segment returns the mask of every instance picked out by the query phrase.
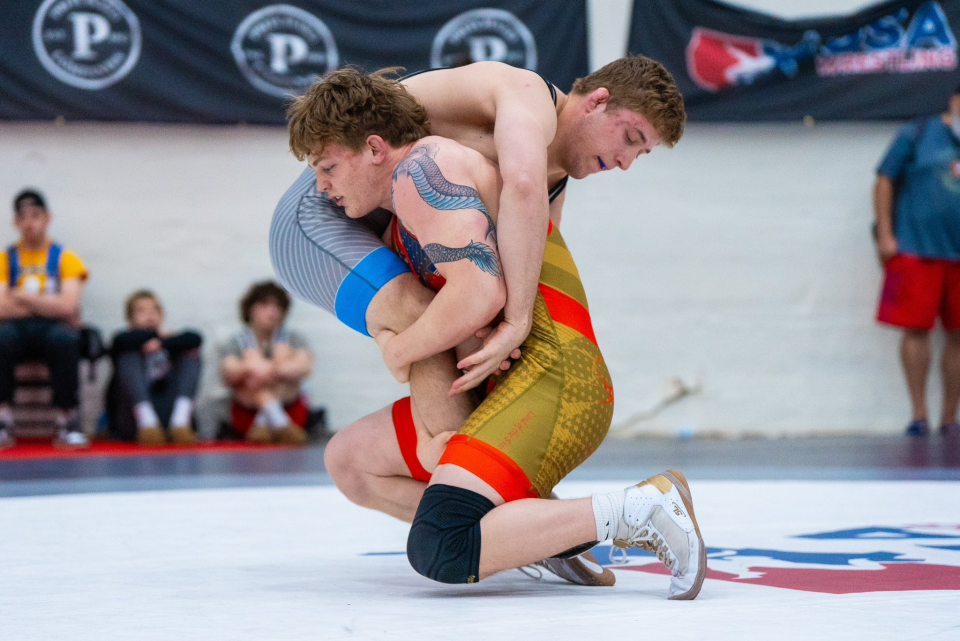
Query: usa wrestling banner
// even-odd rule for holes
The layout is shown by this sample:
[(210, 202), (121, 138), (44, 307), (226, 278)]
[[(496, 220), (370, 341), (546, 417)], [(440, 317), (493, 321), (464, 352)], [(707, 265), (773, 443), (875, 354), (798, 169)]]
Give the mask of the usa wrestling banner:
[(691, 120), (736, 121), (794, 120), (809, 116), (827, 120), (898, 119), (930, 114), (945, 108), (948, 96), (959, 81), (956, 31), (960, 26), (960, 4), (957, 0), (884, 2), (849, 16), (801, 20), (787, 20), (709, 0), (635, 0), (629, 44), (631, 53), (643, 53), (663, 62), (675, 77), (685, 97)]
[(290, 96), (303, 92), (317, 77), (348, 63), (370, 70), (400, 65), (411, 71), (491, 59), (538, 71), (564, 90), (587, 71), (586, 0), (498, 0), (481, 7), (473, 0), (426, 1), (420, 0), (296, 0), (272, 5), (268, 0), (239, 0), (217, 3), (188, 0), (32, 0), (5, 3), (3, 11), (3, 45), (0, 49), (0, 119), (18, 120), (56, 119), (231, 123), (284, 123), (284, 107)]

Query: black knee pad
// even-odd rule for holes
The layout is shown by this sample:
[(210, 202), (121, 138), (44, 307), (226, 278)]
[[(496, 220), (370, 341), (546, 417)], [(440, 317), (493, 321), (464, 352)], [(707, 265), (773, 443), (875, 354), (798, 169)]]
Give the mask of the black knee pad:
[(481, 543), (480, 519), (496, 507), (489, 499), (475, 492), (452, 486), (437, 484), (427, 488), (420, 503), (408, 537), (407, 556), (413, 568), (423, 576), (444, 583), (472, 583), (478, 581)]

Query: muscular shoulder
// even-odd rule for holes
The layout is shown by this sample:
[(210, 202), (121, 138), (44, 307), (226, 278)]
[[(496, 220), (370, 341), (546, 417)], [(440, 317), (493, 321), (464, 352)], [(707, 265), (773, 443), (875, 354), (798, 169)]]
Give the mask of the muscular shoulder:
[(436, 70), (414, 76), (404, 82), (405, 86), (420, 100), (426, 109), (434, 126), (448, 124), (455, 122), (492, 125), (499, 102), (515, 97), (520, 97), (532, 106), (542, 105), (545, 110), (554, 108), (549, 88), (542, 78), (535, 72), (498, 62), (484, 61), (456, 68)]
[(505, 63), (492, 61), (483, 61), (448, 70), (451, 74), (469, 81), (478, 86), (487, 87), (492, 91), (496, 91), (498, 87), (502, 87), (505, 83), (526, 82), (537, 83), (542, 86), (546, 87), (544, 80), (536, 72), (516, 67)]
[(434, 179), (442, 175), (449, 181), (464, 183), (475, 183), (477, 179), (476, 173), (485, 164), (491, 164), (478, 152), (451, 139), (438, 136), (427, 136), (419, 141), (410, 152), (398, 165), (393, 177), (395, 186), (407, 177), (411, 177), (414, 185), (423, 180), (435, 184)]
[[(482, 224), (492, 228), (495, 218), (491, 217), (490, 206), (495, 203), (498, 175), (494, 166), (479, 153), (454, 141), (431, 135), (421, 140), (404, 159), (399, 162), (394, 173), (392, 194), (394, 211), (406, 227), (416, 235), (428, 229), (432, 230), (462, 223), (462, 215), (449, 215), (453, 212), (482, 212)], [(451, 212), (438, 217), (439, 212)]]
[(450, 171), (460, 171), (469, 172), (474, 170), (476, 164), (490, 164), (481, 153), (452, 139), (439, 136), (427, 136), (420, 141), (420, 145), (424, 145), (433, 148), (435, 160), (441, 167)]
[(415, 75), (401, 81), (419, 99), (421, 91), (430, 92), (438, 90), (451, 95), (457, 95), (452, 89), (462, 89), (468, 87), (493, 94), (505, 81), (537, 80), (541, 85), (545, 84), (537, 73), (499, 62), (485, 61), (448, 69), (437, 69)]

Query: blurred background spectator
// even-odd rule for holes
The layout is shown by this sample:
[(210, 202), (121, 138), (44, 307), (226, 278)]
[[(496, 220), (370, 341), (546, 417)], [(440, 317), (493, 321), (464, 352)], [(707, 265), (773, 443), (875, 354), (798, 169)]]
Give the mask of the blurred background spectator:
[(960, 214), (960, 89), (959, 85), (950, 97), (948, 112), (916, 120), (901, 127), (879, 166), (874, 191), (877, 251), (886, 272), (877, 317), (879, 321), (902, 329), (900, 356), (910, 398), (912, 418), (905, 431), (911, 436), (927, 436), (929, 432), (926, 386), (931, 360), (930, 332), (939, 316), (946, 333), (941, 363), (943, 390), (940, 430), (943, 435), (960, 435), (957, 412), (960, 395)]
[(313, 369), (313, 357), (305, 339), (298, 333), (287, 329), (284, 324), (290, 307), (290, 298), (286, 291), (270, 280), (253, 284), (240, 302), (240, 314), (245, 326), (221, 348), (220, 370), (223, 381), (232, 391), (231, 406), (231, 428), (250, 442), (259, 443), (277, 442), (298, 445), (305, 444), (307, 439), (305, 428), (309, 415), (308, 404), (301, 388)]
[(12, 406), (15, 383), (14, 371), (17, 364), (27, 360), (42, 361), (48, 368), (53, 391), (52, 404), (56, 408), (57, 444), (66, 447), (86, 447), (90, 443), (81, 429), (78, 407), (78, 370), (81, 351), (80, 308), (87, 271), (79, 256), (48, 239), (47, 230), (52, 218), (42, 194), (34, 190), (23, 190), (13, 199), (14, 222), (21, 239), (0, 256), (0, 343), (0, 447), (13, 446), (13, 421)]
[(189, 330), (173, 333), (164, 328), (164, 310), (157, 296), (149, 290), (138, 290), (129, 296), (124, 307), (128, 328), (114, 335), (111, 346), (114, 374), (108, 389), (106, 402), (109, 430), (114, 437), (124, 440), (137, 440), (141, 445), (156, 446), (166, 444), (169, 430), (169, 440), (175, 445), (190, 445), (197, 441), (192, 425), (193, 402), (197, 392), (201, 367), (200, 350), (202, 339), (199, 333)]

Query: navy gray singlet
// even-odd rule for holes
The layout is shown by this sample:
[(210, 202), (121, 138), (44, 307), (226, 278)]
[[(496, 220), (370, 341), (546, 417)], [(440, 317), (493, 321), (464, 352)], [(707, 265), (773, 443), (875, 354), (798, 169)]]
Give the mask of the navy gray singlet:
[[(269, 244), (272, 265), (281, 284), (296, 297), (335, 314), (343, 323), (361, 333), (367, 334), (365, 316), (370, 302), (382, 286), (400, 274), (409, 272), (409, 267), (382, 242), (381, 238), (393, 214), (380, 208), (360, 219), (350, 219), (341, 208), (331, 203), (325, 193), (317, 191), (315, 171), (308, 167), (282, 197), (272, 219)], [(567, 180), (566, 176), (550, 189), (551, 202), (564, 190)], [(555, 87), (546, 80), (555, 104), (557, 99)]]

